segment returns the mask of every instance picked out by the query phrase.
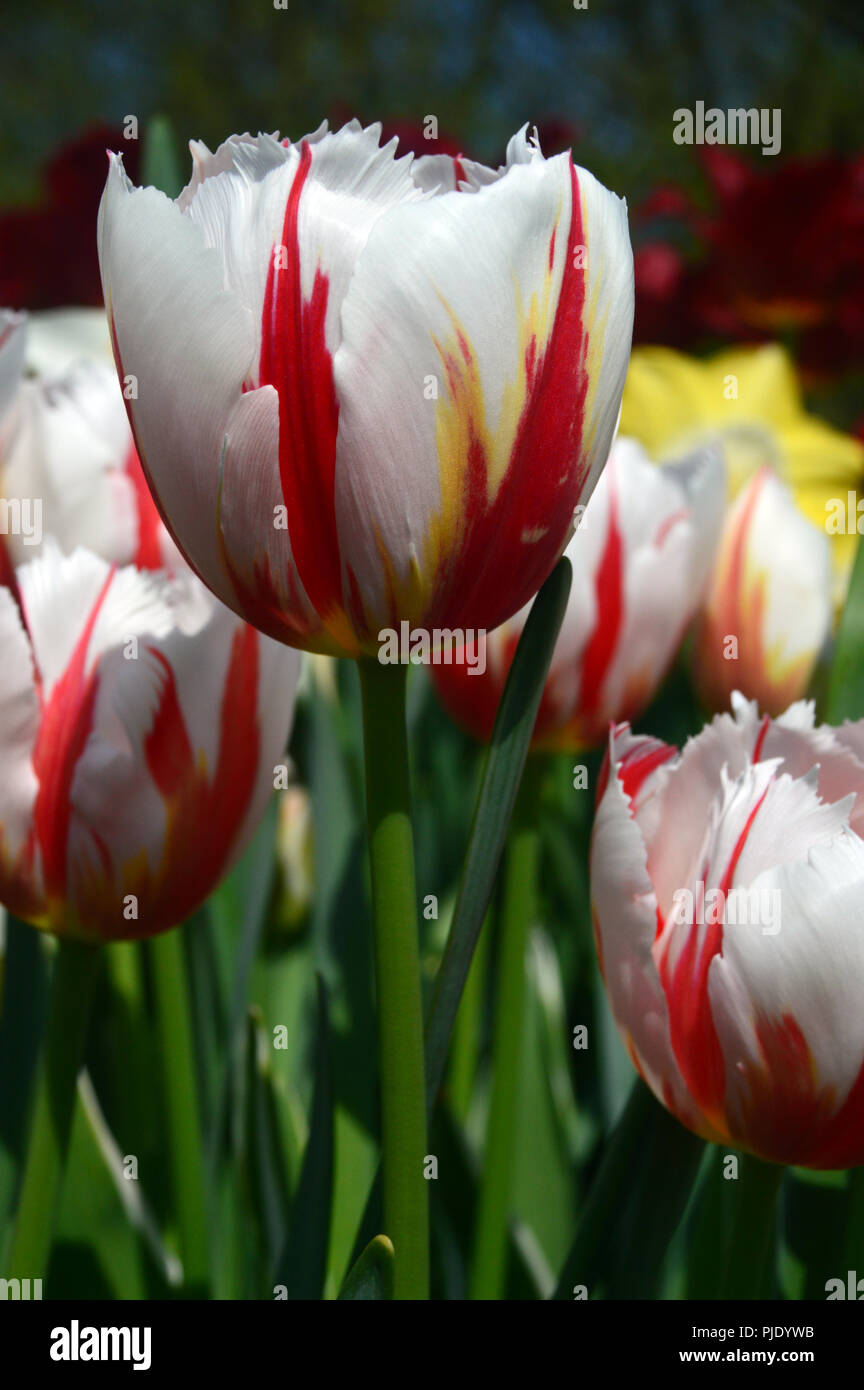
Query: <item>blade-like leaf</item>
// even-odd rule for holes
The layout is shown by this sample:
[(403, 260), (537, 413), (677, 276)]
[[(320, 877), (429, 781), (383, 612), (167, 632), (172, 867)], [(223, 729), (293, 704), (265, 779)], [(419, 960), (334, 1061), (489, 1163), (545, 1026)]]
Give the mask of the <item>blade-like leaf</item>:
[(576, 1286), (584, 1286), (592, 1298), (600, 1289), (607, 1294), (629, 1297), (644, 1297), (655, 1290), (666, 1248), (684, 1213), (701, 1161), (705, 1144), (666, 1113), (641, 1080), (636, 1082), (622, 1117), (605, 1148), (603, 1159), (590, 1189), (574, 1243), (564, 1267), (554, 1297), (559, 1300), (572, 1300)]
[(324, 1286), (331, 1220), (334, 1155), (334, 1114), (329, 1053), (329, 1029), (327, 991), (321, 975), (317, 977), (318, 997), (318, 1034), (315, 1063), (315, 1080), (309, 1136), (300, 1177), (291, 1210), (287, 1237), (278, 1264), (274, 1283), (285, 1287), (289, 1300), (316, 1300), (321, 1298)]
[(392, 1299), (394, 1283), (394, 1250), (391, 1241), (384, 1235), (378, 1235), (367, 1246), (349, 1272), (338, 1297), (340, 1301), (360, 1300), (367, 1301)]
[(17, 1180), (25, 1139), (30, 1094), (46, 1013), (48, 972), (41, 936), (33, 927), (7, 915), (5, 946), (2, 965), (2, 1004), (0, 1008), (0, 1230), (5, 1227)]
[(427, 1100), (431, 1109), (442, 1079), (451, 1034), (468, 971), (492, 891), (547, 674), (566, 607), (572, 576), (571, 564), (563, 557), (539, 592), (522, 633), (497, 714), (491, 744), (488, 751), (450, 933), (436, 981), (426, 1032), (426, 1070)]
[(860, 719), (864, 714), (864, 546), (859, 541), (849, 589), (837, 635), (831, 663), (825, 715), (828, 722), (835, 725), (846, 719)]

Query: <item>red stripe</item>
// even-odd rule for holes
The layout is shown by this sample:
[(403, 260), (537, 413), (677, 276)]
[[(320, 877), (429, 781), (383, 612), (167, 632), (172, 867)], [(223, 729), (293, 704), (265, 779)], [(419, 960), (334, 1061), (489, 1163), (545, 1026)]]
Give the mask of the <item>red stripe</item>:
[(125, 461), (124, 470), (132, 485), (135, 504), (137, 528), (137, 545), (133, 563), (141, 570), (160, 570), (164, 564), (161, 545), (162, 526), (158, 510), (152, 496), (134, 444), (130, 444)]
[[(673, 745), (668, 745), (647, 736), (635, 742), (616, 763), (616, 774), (631, 807), (635, 809), (635, 800), (644, 783), (655, 770), (677, 755), (678, 751)], [(608, 747), (601, 766), (596, 795), (596, 805), (600, 804), (608, 783), (610, 758)], [(618, 731), (625, 729), (627, 725), (621, 725)]]
[[(700, 927), (693, 923), (672, 972), (668, 966), (668, 949), (660, 969), (660, 977), (668, 1001), (672, 1047), (686, 1084), (695, 1102), (710, 1118), (722, 1109), (725, 1092), (725, 1061), (713, 1018), (708, 991), (708, 976), (712, 961), (723, 949), (723, 920), (715, 924), (706, 924), (700, 945)], [(754, 821), (767, 793), (767, 786), (748, 816), (717, 887), (725, 896), (731, 887), (733, 876)], [(707, 864), (700, 879), (703, 883), (707, 880), (709, 869)], [(694, 916), (698, 914), (698, 907), (694, 904)]]
[(588, 721), (601, 702), (602, 690), (620, 635), (624, 619), (624, 549), (617, 519), (617, 501), (614, 484), (609, 486), (609, 509), (608, 526), (603, 553), (594, 578), (595, 600), (595, 626), (582, 657), (580, 687), (577, 705), (581, 719)]
[(49, 898), (66, 898), (69, 829), (71, 813), (70, 794), (76, 767), (90, 733), (98, 685), (98, 663), (88, 677), (86, 670), (87, 653), (95, 624), (115, 574), (112, 567), (90, 612), (64, 673), (56, 682), (43, 708), (40, 725), (33, 752), (33, 767), (39, 783), (33, 810), (33, 823), (42, 858), (46, 893)]
[(287, 201), (282, 232), (282, 260), (277, 261), (278, 246), (271, 253), (263, 309), (259, 384), (275, 386), (279, 401), (279, 471), (292, 551), (304, 590), (322, 619), (341, 603), (341, 568), (335, 516), (335, 465), (338, 405), (333, 378), (331, 354), (326, 344), (325, 325), (330, 283), (320, 267), (316, 268), (310, 300), (303, 298), (298, 225), (301, 196), (312, 162), (311, 148), (305, 140), (300, 146), (300, 158)]
[(148, 651), (163, 670), (164, 678), (159, 703), (150, 729), (144, 741), (144, 754), (153, 779), (163, 799), (174, 798), (179, 794), (187, 780), (194, 775), (194, 756), (180, 705), (173, 669), (164, 654), (156, 648), (150, 647)]
[[(473, 435), (464, 465), (463, 500), (463, 528), (456, 553), (445, 555), (432, 612), (425, 617), (427, 625), (493, 628), (531, 599), (546, 577), (567, 536), (586, 476), (581, 457), (584, 413), (589, 381), (586, 367), (588, 339), (584, 324), (585, 270), (574, 265), (575, 248), (584, 244), (580, 191), (571, 158), (571, 218), (555, 320), (543, 351), (533, 338), (525, 346), (526, 395), (506, 473), (490, 506), (487, 495), (487, 464), (479, 437)], [(510, 584), (503, 584), (499, 557), (506, 552), (515, 558)], [(539, 541), (525, 545), (521, 538), (524, 531), (544, 533)]]
[(760, 761), (765, 739), (771, 724), (770, 716), (766, 715), (763, 718), (759, 733), (755, 743), (751, 760), (752, 764), (756, 764)]

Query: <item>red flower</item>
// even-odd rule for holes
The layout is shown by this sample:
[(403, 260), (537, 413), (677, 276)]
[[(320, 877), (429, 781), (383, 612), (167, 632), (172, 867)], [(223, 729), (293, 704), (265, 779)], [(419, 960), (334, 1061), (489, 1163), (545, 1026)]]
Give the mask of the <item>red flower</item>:
[(106, 148), (123, 147), (127, 169), (138, 168), (138, 150), (136, 141), (123, 139), (122, 131), (107, 125), (93, 125), (59, 148), (42, 169), (43, 196), (35, 206), (8, 209), (0, 214), (0, 303), (17, 308), (44, 309), (69, 305), (102, 305), (102, 295), (96, 243), (96, 219), (105, 176)]
[(636, 338), (688, 347), (704, 340), (762, 341), (794, 335), (799, 363), (810, 372), (835, 371), (864, 364), (864, 159), (828, 155), (757, 168), (727, 149), (709, 148), (699, 151), (713, 200), (707, 214), (699, 211), (675, 190), (663, 189), (637, 209), (636, 220), (670, 214), (679, 221), (678, 236), (695, 236), (702, 253), (688, 263), (674, 245), (662, 241), (646, 244), (636, 256)]

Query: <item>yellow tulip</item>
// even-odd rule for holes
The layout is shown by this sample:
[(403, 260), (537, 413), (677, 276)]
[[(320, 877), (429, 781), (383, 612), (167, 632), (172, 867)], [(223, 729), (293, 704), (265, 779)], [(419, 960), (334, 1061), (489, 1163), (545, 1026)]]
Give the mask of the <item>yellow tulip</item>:
[(706, 360), (698, 360), (662, 346), (634, 349), (624, 392), (620, 432), (636, 437), (651, 455), (662, 462), (679, 457), (706, 443), (721, 443), (726, 456), (730, 498), (736, 496), (761, 467), (770, 466), (792, 490), (798, 508), (812, 523), (831, 532), (834, 603), (839, 610), (845, 597), (857, 540), (856, 517), (849, 517), (844, 531), (825, 525), (864, 477), (864, 445), (805, 411), (792, 363), (784, 350), (775, 344), (760, 347), (727, 349)]

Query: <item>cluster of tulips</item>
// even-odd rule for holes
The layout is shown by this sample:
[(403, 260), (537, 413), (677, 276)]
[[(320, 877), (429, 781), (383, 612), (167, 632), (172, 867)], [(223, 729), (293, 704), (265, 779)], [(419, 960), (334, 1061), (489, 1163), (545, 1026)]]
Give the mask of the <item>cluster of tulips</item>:
[[(396, 1297), (425, 1297), (428, 1289), (427, 1099), (434, 1102), (447, 1042), (424, 1057), (403, 666), (379, 662), (383, 630), (482, 632), (483, 661), (431, 661), (432, 686), (454, 721), (492, 749), (507, 739), (505, 707), (531, 715), (514, 837), (530, 818), (529, 769), (546, 755), (603, 749), (589, 864), (596, 950), (613, 1017), (638, 1074), (671, 1115), (700, 1137), (777, 1165), (840, 1169), (864, 1163), (864, 936), (864, 720), (829, 727), (804, 697), (826, 667), (850, 587), (857, 524), (826, 528), (826, 504), (855, 490), (864, 474), (864, 447), (805, 411), (790, 360), (779, 346), (748, 347), (696, 361), (668, 348), (631, 348), (634, 290), (626, 205), (565, 154), (547, 159), (526, 129), (513, 136), (499, 170), (445, 155), (414, 159), (355, 123), (292, 140), (234, 135), (215, 151), (193, 142), (191, 179), (177, 198), (133, 185), (112, 155), (98, 223), (108, 354), (58, 341), (56, 327), (8, 310), (0, 318), (0, 480), (7, 521), (0, 547), (0, 900), (11, 914), (56, 936), (55, 1003), (66, 1043), (46, 1042), (18, 1208), (4, 1256), (10, 1274), (30, 1278), (44, 1271), (95, 964), (103, 943), (154, 937), (183, 924), (210, 895), (253, 837), (286, 762), (302, 652), (356, 661), (362, 692), (379, 1044), (383, 1200), (380, 1228), (394, 1259)], [(677, 662), (713, 720), (680, 749), (645, 732), (632, 732)], [(517, 1028), (530, 894), (501, 948), (502, 992)], [(532, 602), (545, 583), (569, 594), (546, 624), (543, 665), (530, 669)], [(770, 925), (715, 904), (779, 902)], [(480, 1209), (480, 1237), (500, 1260), (506, 1231)], [(62, 1051), (69, 1099), (47, 1122)], [(508, 1080), (494, 1076), (489, 1140)], [(447, 1005), (452, 1023), (468, 962)], [(507, 872), (532, 874), (518, 853)]]

